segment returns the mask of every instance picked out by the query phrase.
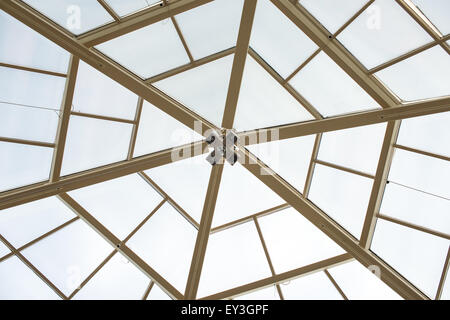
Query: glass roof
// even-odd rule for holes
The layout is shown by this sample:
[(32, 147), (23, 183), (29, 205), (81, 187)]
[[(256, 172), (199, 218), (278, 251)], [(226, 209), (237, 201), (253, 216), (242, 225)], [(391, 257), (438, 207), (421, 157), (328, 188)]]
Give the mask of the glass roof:
[[(450, 299), (450, 280), (446, 277), (450, 256), (450, 78), (449, 1), (301, 0), (287, 7), (288, 0), (259, 0), (244, 6), (247, 0), (171, 1), (20, 0), (34, 14), (11, 16), (7, 4), (0, 2), (0, 299), (123, 299), (163, 300), (189, 298), (276, 300), (358, 300), (414, 298)], [(204, 143), (213, 130), (220, 140), (231, 130), (240, 138), (225, 153), (234, 152), (240, 161), (209, 164), (207, 154), (219, 153), (221, 147)], [(380, 276), (372, 262), (383, 260), (391, 277)], [(68, 46), (50, 34), (64, 32)], [(53, 23), (36, 25), (34, 15)], [(397, 284), (406, 280), (407, 293)], [(176, 15), (169, 14), (173, 5), (178, 5)]]

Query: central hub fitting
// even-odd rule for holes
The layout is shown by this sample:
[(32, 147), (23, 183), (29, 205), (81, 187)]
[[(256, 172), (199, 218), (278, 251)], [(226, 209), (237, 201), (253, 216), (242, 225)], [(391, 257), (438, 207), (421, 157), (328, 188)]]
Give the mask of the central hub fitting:
[(211, 133), (206, 139), (206, 143), (213, 148), (213, 150), (206, 159), (212, 166), (218, 163), (222, 163), (224, 158), (230, 165), (234, 165), (238, 160), (237, 147), (238, 137), (236, 133), (232, 130), (223, 130), (223, 134), (219, 134), (216, 132)]

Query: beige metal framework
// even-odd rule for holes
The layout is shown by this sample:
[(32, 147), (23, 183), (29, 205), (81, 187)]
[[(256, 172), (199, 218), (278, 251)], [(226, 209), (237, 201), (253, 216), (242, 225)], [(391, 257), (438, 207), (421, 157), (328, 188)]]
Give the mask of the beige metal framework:
[[(396, 144), (402, 119), (450, 111), (450, 96), (413, 102), (403, 102), (373, 74), (435, 46), (440, 46), (449, 54), (448, 35), (442, 35), (424, 15), (408, 0), (395, 1), (433, 38), (432, 42), (369, 70), (362, 65), (337, 39), (338, 35), (375, 1), (369, 1), (334, 34), (330, 34), (321, 23), (298, 2), (290, 0), (270, 0), (273, 4), (317, 45), (318, 49), (291, 74), (283, 79), (249, 44), (258, 0), (245, 0), (235, 47), (195, 60), (175, 16), (181, 13), (206, 4), (213, 0), (166, 0), (123, 18), (104, 0), (97, 0), (115, 21), (76, 37), (20, 0), (5, 0), (0, 2), (0, 8), (7, 13), (68, 51), (71, 55), (69, 67), (65, 74), (1, 63), (1, 67), (13, 68), (65, 78), (66, 83), (61, 107), (56, 140), (51, 143), (0, 137), (0, 141), (53, 148), (53, 157), (49, 180), (0, 193), (0, 210), (9, 208), (56, 195), (76, 214), (75, 218), (60, 225), (16, 249), (1, 233), (0, 239), (12, 252), (0, 258), (0, 263), (15, 255), (63, 299), (72, 299), (118, 251), (150, 278), (147, 288), (142, 294), (143, 299), (147, 298), (155, 284), (174, 299), (228, 299), (274, 285), (280, 298), (284, 299), (281, 283), (317, 272), (324, 272), (344, 300), (348, 298), (328, 269), (355, 259), (366, 267), (377, 265), (381, 271), (381, 280), (405, 299), (440, 299), (448, 271), (450, 251), (447, 255), (436, 297), (428, 297), (396, 270), (370, 250), (377, 220), (382, 219), (449, 240), (450, 235), (416, 225), (384, 215), (379, 211), (395, 149), (401, 149), (449, 161), (448, 157)], [(144, 99), (193, 130), (198, 122), (202, 125), (201, 133), (205, 138), (213, 130), (220, 133), (233, 127), (247, 55), (255, 59), (281, 86), (313, 116), (314, 120), (242, 132), (238, 132), (237, 152), (241, 165), (285, 201), (280, 205), (213, 228), (212, 222), (224, 166), (221, 162), (212, 167), (200, 222), (196, 221), (189, 213), (143, 171), (171, 163), (173, 153), (182, 154), (189, 151), (184, 158), (209, 152), (206, 141), (192, 143), (133, 158)], [(22, 255), (22, 251), (81, 219), (111, 244), (112, 250), (105, 260), (70, 295), (66, 295)], [(249, 222), (254, 223), (272, 276), (205, 297), (197, 296), (209, 235)], [(127, 242), (152, 216), (166, 201), (198, 231), (185, 291), (180, 292), (162, 276), (127, 246)], [(164, 198), (126, 238), (119, 239), (67, 193), (73, 190), (127, 175), (137, 173)], [(292, 207), (345, 250), (344, 254), (283, 273), (276, 274), (258, 219)], [(142, 79), (96, 50), (94, 46), (168, 18), (172, 20), (190, 63), (146, 79)], [(302, 70), (322, 50), (383, 108), (324, 118), (319, 111), (287, 82)], [(68, 131), (69, 121), (72, 115), (130, 124), (133, 128), (126, 160), (66, 176), (60, 176)], [(308, 199), (316, 163), (363, 176), (374, 181), (360, 239), (356, 238)], [(153, 86), (156, 82), (232, 54), (234, 57), (221, 129)], [(134, 120), (102, 116), (71, 111), (80, 59), (139, 96)], [(351, 169), (318, 159), (322, 133), (369, 125), (378, 123), (388, 123), (375, 175)], [(309, 135), (316, 136), (304, 189), (299, 192), (245, 147), (260, 142), (257, 137), (268, 134), (273, 141)], [(278, 135), (273, 138), (272, 131), (277, 129)]]

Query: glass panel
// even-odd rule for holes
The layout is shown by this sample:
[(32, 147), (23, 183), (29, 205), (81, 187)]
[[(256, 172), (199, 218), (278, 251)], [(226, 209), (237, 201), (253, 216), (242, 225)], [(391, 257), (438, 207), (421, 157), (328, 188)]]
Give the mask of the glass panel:
[(35, 239), (75, 217), (72, 211), (59, 200), (55, 197), (51, 197), (7, 209), (1, 210), (0, 219), (0, 232), (14, 247), (18, 248)]
[(253, 223), (246, 223), (241, 225), (210, 235), (199, 285), (198, 297), (203, 297), (261, 279), (272, 276), (256, 229)]
[(155, 83), (155, 86), (217, 126), (221, 127), (222, 120), (228, 89), (234, 54), (192, 69)]
[(343, 298), (326, 275), (324, 272), (316, 272), (316, 273), (298, 278), (282, 285), (282, 289), (284, 296), (286, 300), (342, 300)]
[(450, 206), (450, 201), (421, 192), (420, 192), (391, 183), (386, 186), (380, 213), (393, 217), (435, 230), (450, 234)]
[(341, 289), (345, 294), (349, 300), (398, 300), (402, 299), (400, 296), (375, 275), (376, 268), (370, 269), (365, 268), (363, 265), (356, 261), (353, 261), (330, 269), (328, 270)]
[(419, 0), (411, 0), (427, 17), (441, 32), (444, 36), (450, 33), (450, 20), (448, 14), (450, 11), (450, 2), (446, 0), (435, 0), (431, 1)]
[(289, 93), (267, 72), (251, 57), (248, 55), (245, 67), (243, 77), (236, 113), (234, 127), (240, 131), (302, 121), (314, 119), (295, 98)]
[(147, 78), (190, 62), (180, 39), (171, 20), (163, 20), (119, 37), (99, 45), (96, 48), (142, 78)]
[(236, 163), (233, 167), (226, 162), (222, 176), (215, 209), (212, 226), (215, 227), (241, 218), (285, 203), (282, 199), (239, 163)]
[(276, 274), (292, 270), (307, 265), (344, 253), (342, 249), (294, 209), (290, 208), (258, 219)]
[(359, 60), (369, 69), (397, 57), (433, 40), (420, 25), (413, 20), (406, 11), (393, 1), (389, 0), (377, 0), (367, 9), (338, 36), (338, 40)]
[(112, 21), (114, 20), (101, 5), (97, 1), (89, 0), (48, 0), (44, 1), (40, 0), (23, 0), (28, 4), (36, 9), (54, 21), (74, 34), (78, 35), (94, 28)]
[(284, 78), (288, 77), (294, 70), (314, 52), (317, 47), (306, 35), (277, 8), (268, 0), (258, 0), (252, 31), (250, 46)]
[(4, 12), (0, 10), (0, 62), (46, 70), (64, 73), (67, 72), (69, 58), (69, 54), (64, 50), (49, 40), (12, 17)]
[(66, 175), (72, 173), (89, 169), (103, 165), (120, 161), (126, 159), (127, 154), (131, 137), (132, 125), (118, 122), (101, 120), (75, 116), (71, 116), (63, 162), (62, 165), (62, 175)]
[(133, 93), (100, 72), (83, 62), (80, 62), (74, 94), (72, 110), (75, 111), (93, 114), (97, 114), (127, 119), (134, 119), (137, 102), (137, 96)]
[(296, 75), (290, 82), (292, 86), (317, 108), (320, 113), (325, 116), (329, 116), (352, 112), (379, 108), (378, 104), (351, 78), (322, 51)]
[(202, 140), (204, 137), (184, 125), (168, 115), (148, 102), (144, 101), (134, 153), (134, 157), (140, 156), (165, 149), (193, 142)]
[(280, 299), (279, 295), (275, 286), (271, 286), (271, 287), (266, 288), (242, 295), (234, 299), (235, 300), (280, 300)]
[(450, 121), (450, 112), (445, 112), (437, 114), (407, 119), (402, 120), (400, 132), (397, 141), (398, 144), (446, 156), (450, 157), (450, 144), (447, 142), (450, 141), (450, 129), (449, 125)]
[(0, 258), (10, 253), (10, 251), (1, 241), (0, 244)]
[(357, 238), (359, 238), (363, 225), (372, 187), (372, 180), (364, 177), (331, 168), (317, 164), (314, 173), (309, 198), (312, 201)]
[(149, 280), (145, 274), (144, 274), (121, 254), (117, 253), (75, 296), (74, 299), (79, 300), (140, 300), (142, 297), (148, 285)]
[(243, 4), (243, 0), (216, 0), (178, 15), (176, 17), (178, 23), (190, 50), (195, 60), (232, 47), (236, 45), (241, 15)]
[(157, 3), (162, 1), (148, 0), (129, 0), (125, 1), (121, 0), (107, 0), (106, 2), (108, 3), (115, 12), (121, 16), (124, 16), (135, 12), (136, 11), (143, 9)]
[(398, 183), (443, 197), (450, 200), (450, 190), (449, 186), (450, 176), (450, 167), (447, 161), (415, 153), (397, 149), (394, 156), (389, 176), (389, 180), (393, 182)]
[(14, 138), (52, 143), (54, 142), (59, 119), (58, 112), (53, 110), (39, 109), (10, 104), (0, 103), (0, 136)]
[(450, 241), (392, 223), (378, 219), (372, 244), (371, 249), (373, 251), (420, 289), (430, 297), (434, 298), (437, 289), (449, 246)]
[(384, 137), (386, 128), (386, 123), (348, 129), (329, 132), (323, 134), (319, 150), (318, 159), (368, 173), (375, 174)]
[(197, 234), (196, 230), (170, 205), (165, 203), (151, 218), (130, 240), (127, 244), (130, 248), (168, 281), (179, 291), (184, 292), (189, 271)]
[(408, 101), (450, 95), (450, 57), (439, 45), (432, 48), (400, 62), (390, 67), (376, 73), (376, 76), (383, 82), (396, 94), (402, 99)]
[(306, 8), (314, 17), (320, 21), (323, 26), (329, 30), (329, 32), (334, 33), (343, 25), (360, 9), (369, 1), (367, 0), (342, 0), (338, 1), (334, 0), (299, 0), (300, 4)]
[(125, 239), (132, 230), (147, 217), (163, 198), (137, 174), (133, 174), (73, 191), (69, 193), (77, 202), (120, 239)]
[(17, 258), (13, 257), (1, 263), (0, 264), (0, 282), (2, 287), (0, 291), (0, 300), (55, 300), (60, 299), (52, 289), (48, 286), (30, 269)]
[(315, 135), (303, 137), (281, 140), (271, 142), (252, 145), (247, 146), (248, 149), (272, 169), (298, 190), (303, 192), (305, 182), (311, 159), (311, 155), (315, 140)]
[(0, 154), (2, 155), (0, 158), (0, 191), (3, 191), (46, 180), (50, 177), (49, 176), (53, 154), (53, 149), (51, 148), (40, 147), (10, 143), (0, 142)]
[(206, 154), (192, 158), (175, 162), (170, 164), (154, 168), (144, 172), (152, 179), (171, 197), (198, 222), (200, 221), (204, 202), (211, 172), (211, 165), (205, 160)]
[(0, 67), (0, 102), (5, 103), (13, 103), (48, 108), (56, 110), (60, 110), (65, 83), (65, 78), (58, 77), (4, 67)]
[(81, 283), (106, 257), (113, 249), (109, 244), (90, 227), (82, 221), (77, 221), (28, 248), (21, 252), (23, 255), (68, 297)]
[(172, 300), (165, 292), (160, 289), (160, 287), (155, 284), (152, 288), (147, 298), (147, 300)]

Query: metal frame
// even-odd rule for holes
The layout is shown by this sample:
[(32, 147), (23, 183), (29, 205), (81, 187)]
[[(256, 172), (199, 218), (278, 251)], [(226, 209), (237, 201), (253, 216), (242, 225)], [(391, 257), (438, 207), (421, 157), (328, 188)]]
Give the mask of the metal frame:
[[(12, 252), (0, 258), (0, 263), (14, 255), (20, 259), (63, 299), (71, 299), (79, 290), (67, 297), (24, 257), (20, 252), (81, 218), (108, 241), (115, 249), (83, 282), (81, 288), (119, 251), (149, 277), (149, 284), (142, 298), (147, 298), (155, 283), (171, 297), (177, 299), (196, 299), (204, 259), (210, 234), (223, 231), (243, 223), (251, 222), (255, 224), (272, 276), (206, 297), (206, 299), (227, 299), (266, 287), (275, 285), (282, 299), (281, 283), (322, 270), (345, 300), (345, 294), (327, 270), (332, 267), (356, 259), (365, 266), (376, 265), (381, 269), (381, 280), (406, 299), (429, 299), (423, 293), (395, 270), (369, 250), (377, 219), (383, 219), (448, 239), (449, 235), (380, 214), (380, 205), (394, 151), (398, 148), (450, 161), (447, 157), (399, 145), (396, 141), (402, 119), (436, 113), (450, 111), (450, 96), (405, 104), (377, 79), (373, 74), (439, 44), (449, 54), (448, 35), (443, 36), (421, 12), (408, 0), (395, 0), (399, 5), (433, 37), (434, 41), (374, 68), (369, 71), (335, 38), (375, 0), (370, 0), (347, 21), (335, 34), (331, 34), (308, 12), (298, 2), (290, 0), (271, 0), (292, 22), (320, 47), (290, 75), (285, 80), (249, 46), (250, 37), (257, 0), (245, 0), (236, 47), (219, 52), (195, 61), (174, 16), (207, 3), (213, 0), (181, 0), (167, 1), (122, 18), (103, 0), (97, 0), (116, 21), (76, 37), (19, 0), (5, 0), (0, 3), (0, 8), (71, 53), (69, 68), (66, 74), (7, 64), (0, 62), (0, 66), (67, 78), (55, 143), (49, 143), (1, 137), (0, 141), (55, 148), (49, 181), (0, 193), (0, 210), (56, 195), (78, 215), (70, 220), (16, 249), (0, 234), (0, 239)], [(190, 155), (208, 152), (206, 141), (202, 141), (157, 152), (133, 159), (134, 150), (144, 99), (193, 130), (199, 121), (204, 136), (213, 129), (218, 132), (222, 130), (154, 87), (152, 83), (234, 53), (234, 58), (222, 125), (226, 129), (232, 129), (246, 59), (249, 54), (288, 92), (307, 110), (312, 114), (315, 120), (238, 133), (240, 140), (238, 151), (242, 165), (283, 199), (286, 203), (211, 229), (212, 220), (224, 165), (219, 163), (212, 168), (200, 224), (142, 171), (172, 162), (171, 153), (191, 150)], [(126, 246), (126, 242), (166, 202), (173, 206), (198, 232), (185, 292), (181, 293)], [(69, 191), (123, 176), (136, 172), (163, 197), (163, 201), (136, 227), (126, 239), (120, 240), (68, 195)], [(280, 274), (275, 273), (258, 221), (259, 217), (274, 213), (289, 207), (294, 208), (349, 253)], [(171, 19), (190, 60), (187, 64), (148, 79), (141, 79), (93, 48), (97, 45), (167, 18)], [(365, 90), (383, 109), (325, 118), (300, 94), (287, 83), (322, 50)], [(121, 162), (63, 177), (60, 174), (70, 116), (94, 117), (107, 121), (125, 122), (134, 125), (127, 159)], [(307, 199), (316, 163), (375, 179), (360, 241), (355, 238)], [(322, 133), (383, 122), (388, 124), (375, 176), (326, 162), (317, 159)], [(80, 59), (119, 83), (139, 96), (134, 120), (120, 119), (71, 111), (78, 66)], [(270, 133), (274, 128), (280, 132), (276, 139), (285, 139), (314, 134), (316, 137), (304, 189), (302, 194), (285, 181), (244, 147), (257, 142), (253, 137)], [(448, 270), (450, 252), (448, 252), (435, 299), (440, 299)]]

